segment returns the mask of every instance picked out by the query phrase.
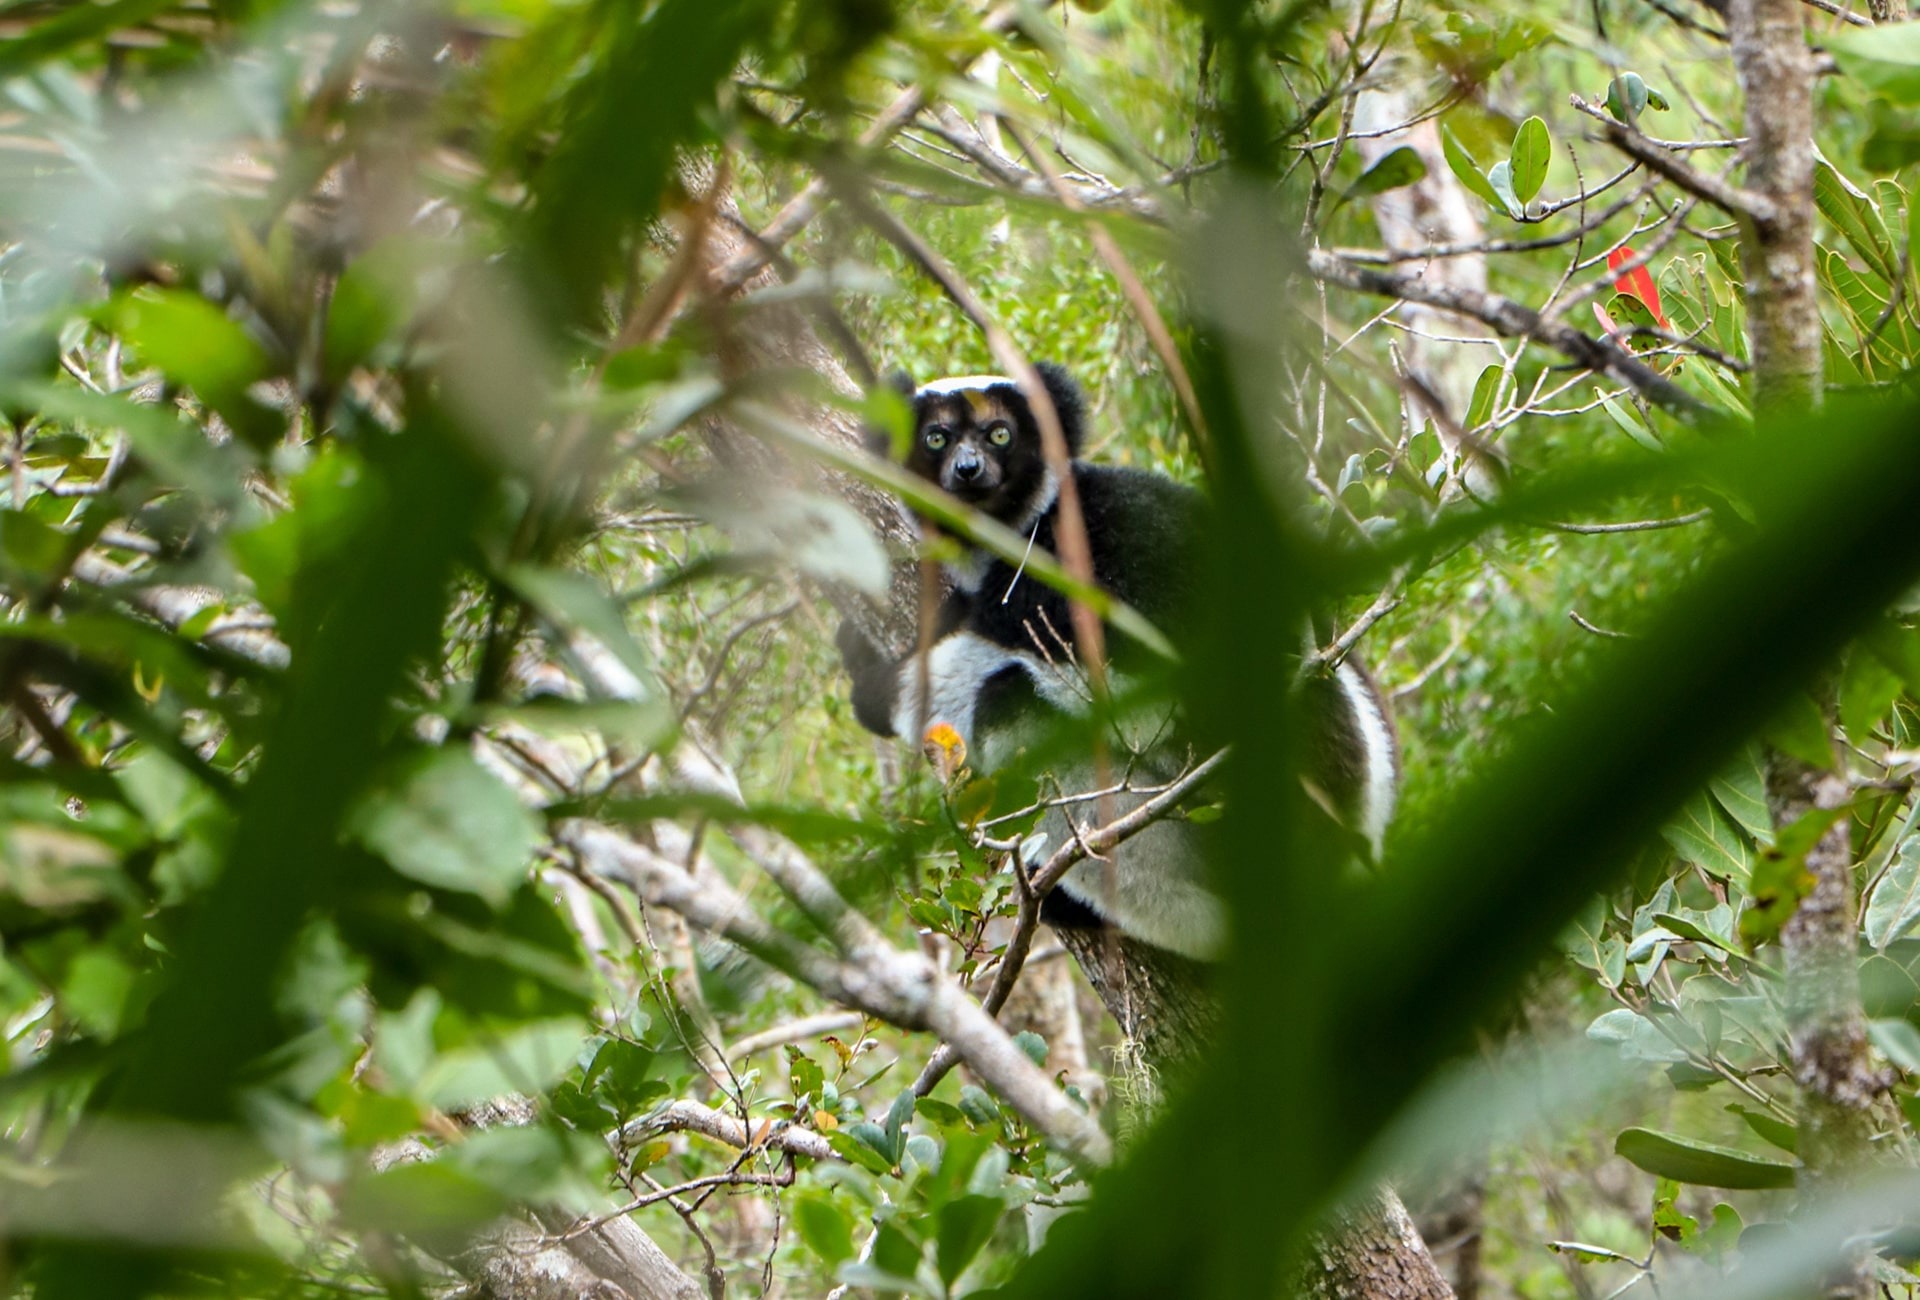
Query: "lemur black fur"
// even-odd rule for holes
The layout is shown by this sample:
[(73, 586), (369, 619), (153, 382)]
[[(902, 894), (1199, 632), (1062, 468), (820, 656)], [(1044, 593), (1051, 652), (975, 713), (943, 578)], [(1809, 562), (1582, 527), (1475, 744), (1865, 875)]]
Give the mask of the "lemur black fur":
[[(977, 771), (1001, 766), (1050, 719), (1085, 714), (1085, 695), (1072, 670), (1073, 642), (1066, 598), (1004, 559), (968, 546), (946, 569), (954, 587), (938, 611), (927, 668), (929, 702), (921, 705), (917, 656), (889, 659), (849, 622), (837, 638), (852, 679), (855, 717), (876, 734), (915, 736), (937, 721), (956, 728)], [(1202, 495), (1157, 473), (1080, 461), (1085, 404), (1077, 385), (1057, 365), (1038, 368), (1066, 436), (1096, 583), (1144, 615), (1179, 646), (1197, 629), (1208, 511)], [(937, 381), (912, 390), (913, 436), (905, 467), (1028, 538), (1034, 548), (1057, 553), (1058, 485), (1042, 454), (1038, 421), (1018, 384), (1001, 376), (970, 376)], [(1057, 926), (1111, 922), (1139, 938), (1198, 958), (1216, 954), (1223, 928), (1218, 905), (1201, 881), (1201, 827), (1169, 818), (1128, 842), (1110, 866), (1093, 861), (1073, 870), (1046, 902), (1045, 919)], [(1377, 845), (1392, 804), (1398, 757), (1391, 721), (1366, 672), (1351, 661), (1329, 676), (1302, 681), (1302, 703), (1316, 714), (1311, 779), (1343, 819)], [(1183, 725), (1163, 717), (1148, 752), (1133, 770), (1149, 784), (1172, 777), (1189, 754)], [(1109, 664), (1116, 682), (1152, 662), (1148, 652), (1108, 626)], [(1052, 766), (1063, 790), (1092, 788), (1090, 763)], [(1055, 845), (1073, 833), (1058, 812), (1042, 825)]]

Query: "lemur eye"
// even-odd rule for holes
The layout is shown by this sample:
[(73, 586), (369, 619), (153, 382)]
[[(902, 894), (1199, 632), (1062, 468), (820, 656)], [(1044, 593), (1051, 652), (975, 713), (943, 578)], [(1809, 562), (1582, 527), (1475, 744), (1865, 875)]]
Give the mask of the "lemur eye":
[(1008, 446), (1012, 440), (1012, 430), (1007, 424), (997, 422), (988, 428), (988, 437), (993, 446)]
[(945, 447), (949, 439), (949, 432), (945, 426), (934, 426), (926, 431), (924, 438), (925, 445), (931, 450), (938, 451)]

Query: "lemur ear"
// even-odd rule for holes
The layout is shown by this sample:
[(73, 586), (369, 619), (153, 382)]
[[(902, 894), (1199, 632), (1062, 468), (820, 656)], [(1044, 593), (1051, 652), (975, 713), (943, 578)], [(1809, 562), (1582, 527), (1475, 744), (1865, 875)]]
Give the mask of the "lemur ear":
[[(863, 428), (864, 441), (869, 452), (882, 458), (897, 459), (894, 455), (896, 440), (889, 429), (870, 423)], [(896, 370), (889, 375), (882, 386), (898, 395), (906, 405), (910, 420), (914, 396), (917, 391), (917, 383), (904, 371)], [(910, 441), (913, 433), (910, 429), (906, 437)]]
[(1085, 411), (1085, 399), (1079, 386), (1060, 364), (1049, 362), (1035, 364), (1058, 416), (1070, 453), (1077, 456), (1083, 443)]

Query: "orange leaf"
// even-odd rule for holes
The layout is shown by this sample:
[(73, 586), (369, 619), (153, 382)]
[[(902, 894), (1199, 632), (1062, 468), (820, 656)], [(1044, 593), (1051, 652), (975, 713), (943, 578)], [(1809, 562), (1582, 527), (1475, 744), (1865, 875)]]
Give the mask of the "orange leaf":
[[(1657, 287), (1646, 266), (1642, 265), (1616, 278), (1614, 284), (1618, 292), (1638, 299), (1648, 310), (1662, 328), (1669, 328), (1669, 323), (1663, 312)], [(1638, 255), (1631, 246), (1623, 245), (1608, 254), (1608, 263), (1611, 270), (1618, 271), (1620, 267), (1637, 259)]]

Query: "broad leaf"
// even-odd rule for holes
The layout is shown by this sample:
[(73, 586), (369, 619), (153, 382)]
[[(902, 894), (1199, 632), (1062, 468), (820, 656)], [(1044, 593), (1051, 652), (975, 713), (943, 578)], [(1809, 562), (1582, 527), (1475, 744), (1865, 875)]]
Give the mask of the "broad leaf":
[(1794, 1186), (1796, 1166), (1749, 1155), (1745, 1153), (1681, 1136), (1635, 1127), (1623, 1131), (1616, 1140), (1615, 1153), (1644, 1171), (1686, 1184), (1734, 1189), (1780, 1189)]
[(1524, 122), (1516, 135), (1510, 155), (1511, 171), (1514, 193), (1523, 204), (1532, 200), (1539, 192), (1545, 182), (1551, 155), (1551, 142), (1544, 120), (1534, 115)]
[(410, 754), (385, 773), (349, 815), (348, 832), (403, 874), (423, 883), (477, 894), (497, 905), (503, 904), (526, 877), (532, 853), (543, 833), (539, 819), (498, 779), (463, 749), (438, 749)]

